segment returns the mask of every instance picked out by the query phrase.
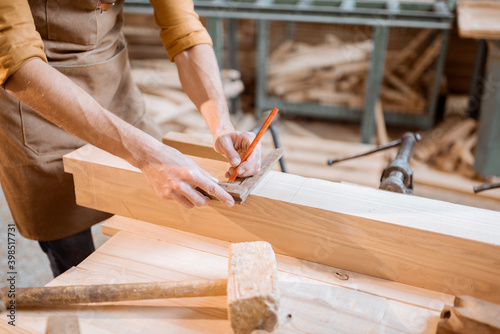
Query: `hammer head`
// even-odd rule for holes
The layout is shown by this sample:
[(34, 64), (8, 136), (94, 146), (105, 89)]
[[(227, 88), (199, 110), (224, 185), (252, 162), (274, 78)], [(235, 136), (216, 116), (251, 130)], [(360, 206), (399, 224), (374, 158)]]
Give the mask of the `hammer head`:
[(231, 245), (229, 259), (229, 274), (227, 288), (229, 318), (234, 332), (238, 334), (250, 333), (254, 330), (260, 329), (272, 332), (278, 324), (278, 317), (279, 295), (277, 287), (277, 271), (275, 255), (270, 244), (262, 241), (257, 242), (237, 243)]

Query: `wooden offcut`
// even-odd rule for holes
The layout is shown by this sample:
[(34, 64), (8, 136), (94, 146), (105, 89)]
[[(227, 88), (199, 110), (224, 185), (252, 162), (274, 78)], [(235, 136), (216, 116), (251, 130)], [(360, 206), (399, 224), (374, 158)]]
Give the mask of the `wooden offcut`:
[(197, 136), (186, 133), (174, 132), (169, 132), (163, 137), (162, 142), (168, 146), (172, 147), (188, 155), (192, 155), (204, 158), (222, 161), (226, 162), (227, 158), (223, 155), (215, 151), (212, 144), (212, 136)]
[[(500, 300), (500, 227), (500, 213), (345, 184), (340, 184), (270, 171), (252, 192), (244, 204), (230, 208), (212, 200), (209, 206), (187, 211), (175, 202), (159, 199), (142, 174), (123, 160), (90, 146), (86, 146), (64, 157), (65, 170), (72, 173), (75, 183), (77, 204), (219, 239), (240, 242), (263, 240), (271, 243), (275, 252), (420, 287), (453, 294), (466, 294), (494, 302)], [(192, 159), (203, 167), (203, 160)]]
[[(275, 96), (289, 102), (305, 103), (309, 102), (348, 107), (352, 109), (362, 109), (364, 105), (364, 97), (367, 86), (371, 40), (356, 43), (344, 42), (332, 35), (322, 43), (314, 45), (297, 42), (286, 41), (271, 54), (269, 68), (267, 75), (267, 90), (269, 95)], [(417, 114), (424, 114), (427, 99), (434, 83), (434, 64), (442, 45), (442, 37), (431, 29), (424, 29), (404, 43), (405, 47), (400, 50), (391, 50), (387, 53), (380, 96), (386, 111)]]

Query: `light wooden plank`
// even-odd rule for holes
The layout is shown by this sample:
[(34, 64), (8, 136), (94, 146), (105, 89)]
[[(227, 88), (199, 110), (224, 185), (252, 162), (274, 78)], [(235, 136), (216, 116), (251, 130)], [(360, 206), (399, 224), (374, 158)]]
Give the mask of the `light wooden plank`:
[(32, 332), (26, 330), (17, 326), (18, 325), (14, 326), (8, 324), (9, 319), (2, 319), (4, 318), (3, 316), (0, 320), (0, 333), (11, 334), (31, 334)]
[[(338, 332), (421, 333), (432, 333), (435, 329), (439, 312), (359, 291), (348, 289), (298, 275), (280, 272), (278, 285), (281, 292), (280, 328), (274, 333), (328, 333), (333, 328), (339, 328)], [(164, 333), (166, 328), (171, 333), (230, 333), (225, 297), (207, 297), (109, 303), (101, 305), (77, 306), (52, 310), (22, 310), (23, 325), (33, 333), (42, 333), (48, 316), (71, 312), (79, 317), (82, 334), (99, 333)], [(152, 274), (146, 281), (152, 281), (163, 276), (164, 271), (180, 274), (175, 280), (183, 279), (187, 276), (210, 278), (227, 276), (227, 248), (224, 257), (205, 251), (203, 246), (195, 248), (176, 245), (163, 241), (125, 232), (119, 232), (76, 268), (58, 277), (49, 285), (65, 285), (115, 282), (116, 276), (111, 276), (105, 263), (121, 270), (120, 280), (130, 282), (144, 281), (144, 274)]]
[(465, 294), (495, 302), (500, 301), (500, 236), (500, 213), (410, 196), (273, 172), (268, 173), (243, 205), (228, 208), (215, 201), (206, 207), (186, 210), (175, 202), (158, 199), (140, 172), (121, 160), (95, 148), (87, 146), (64, 157), (66, 170), (73, 173), (76, 187), (77, 202), (81, 205), (224, 240), (239, 241), (265, 240), (271, 243), (276, 252), (378, 277), (451, 294)]
[(464, 0), (458, 2), (457, 11), (457, 16), (458, 28), (460, 37), (465, 38), (488, 39), (500, 39), (500, 3), (497, 1), (462, 1)]
[[(283, 255), (276, 254), (278, 268), (280, 272), (301, 276), (350, 289), (361, 291), (388, 299), (437, 311), (441, 310), (444, 305), (453, 305), (454, 296), (377, 278), (341, 269)], [(113, 236), (122, 231), (155, 239), (185, 247), (200, 249), (208, 253), (227, 257), (230, 243), (228, 242), (145, 222), (126, 217), (115, 215), (102, 225), (102, 230), (105, 235)]]
[[(287, 148), (285, 159), (290, 173), (308, 177), (318, 178), (331, 181), (345, 181), (378, 188), (381, 172), (387, 165), (384, 159), (385, 152), (380, 152), (351, 161), (343, 162), (334, 166), (326, 166), (327, 159), (351, 154), (355, 152), (364, 152), (372, 149), (374, 145), (313, 138), (299, 138), (287, 135), (280, 135), (280, 140), (283, 146)], [(500, 208), (500, 191), (488, 191), (474, 194), (472, 188), (478, 182), (457, 174), (447, 173), (418, 164), (413, 164), (415, 183), (415, 193), (419, 192), (419, 188), (432, 195), (429, 191), (429, 186), (435, 189), (434, 197), (424, 196), (449, 202), (450, 196), (439, 198), (441, 189), (447, 192), (456, 192), (455, 198), (460, 197), (454, 203), (461, 204), (472, 203), (467, 205), (481, 207), (480, 203), (483, 198), (488, 203), (488, 209)], [(445, 130), (440, 136), (435, 137), (435, 141), (443, 145), (450, 137)], [(263, 153), (271, 146), (270, 138), (263, 138)], [(181, 140), (188, 140), (187, 136)]]
[(47, 325), (46, 334), (62, 334), (60, 333), (69, 334), (80, 334), (78, 317), (74, 315), (66, 315), (62, 316), (53, 316), (49, 317), (47, 321)]

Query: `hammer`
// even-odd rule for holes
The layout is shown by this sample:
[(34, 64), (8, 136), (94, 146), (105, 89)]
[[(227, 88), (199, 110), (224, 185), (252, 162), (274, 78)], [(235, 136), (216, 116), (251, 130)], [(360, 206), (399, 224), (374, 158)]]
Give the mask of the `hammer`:
[(0, 289), (0, 300), (7, 310), (14, 300), (16, 307), (45, 307), (84, 303), (93, 303), (137, 300), (228, 295), (229, 319), (234, 332), (238, 334), (250, 333), (254, 330), (260, 329), (272, 332), (278, 323), (278, 315), (279, 297), (277, 287), (277, 269), (275, 255), (270, 244), (263, 241), (236, 243), (231, 245), (229, 252), (229, 274), (228, 279), (196, 280), (180, 282), (161, 282), (93, 285), (60, 286), (52, 287), (24, 288), (16, 288), (14, 298), (8, 288)]

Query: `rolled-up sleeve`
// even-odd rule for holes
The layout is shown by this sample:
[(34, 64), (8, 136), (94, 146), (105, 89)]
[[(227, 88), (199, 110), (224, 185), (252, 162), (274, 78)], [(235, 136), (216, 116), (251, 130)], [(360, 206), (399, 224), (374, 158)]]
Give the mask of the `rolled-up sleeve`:
[(44, 51), (42, 39), (36, 30), (30, 8), (26, 0), (9, 0), (7, 1), (0, 1), (0, 85), (3, 86), (9, 76), (16, 72), (21, 66), (29, 60), (35, 58), (40, 58), (46, 62), (47, 60)]
[(195, 12), (192, 0), (150, 0), (155, 12), (155, 22), (161, 29), (160, 35), (163, 44), (168, 53), (169, 59), (172, 61), (177, 54), (193, 46), (200, 44), (207, 44), (212, 45), (212, 41), (208, 33), (200, 21), (198, 16)]

